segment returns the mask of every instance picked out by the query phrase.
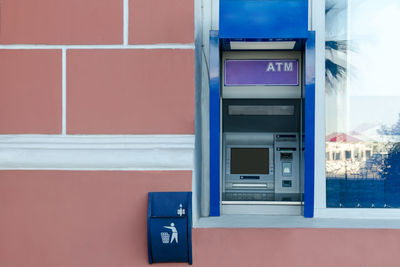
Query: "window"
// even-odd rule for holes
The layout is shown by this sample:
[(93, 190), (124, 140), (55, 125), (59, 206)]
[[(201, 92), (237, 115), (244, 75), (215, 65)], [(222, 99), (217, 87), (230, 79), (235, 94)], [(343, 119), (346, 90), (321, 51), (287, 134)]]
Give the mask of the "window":
[(325, 49), (326, 107), (326, 154), (334, 153), (334, 161), (326, 160), (327, 208), (400, 208), (400, 88), (399, 73), (400, 54), (397, 50), (400, 43), (400, 36), (397, 32), (400, 24), (400, 2), (396, 0), (326, 0), (326, 27), (325, 31), (326, 43)]

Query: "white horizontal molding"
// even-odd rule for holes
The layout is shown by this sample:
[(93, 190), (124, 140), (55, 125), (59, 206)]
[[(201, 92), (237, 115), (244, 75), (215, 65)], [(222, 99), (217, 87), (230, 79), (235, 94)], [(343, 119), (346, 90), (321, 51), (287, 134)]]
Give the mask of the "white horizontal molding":
[(292, 228), (349, 228), (384, 229), (400, 229), (400, 220), (393, 218), (390, 219), (377, 217), (373, 218), (348, 218), (344, 217), (338, 218), (305, 218), (301, 216), (269, 215), (222, 215), (218, 217), (203, 217), (198, 219), (193, 222), (193, 227), (198, 228)]
[(194, 164), (194, 135), (119, 135), (115, 136), (105, 135), (1, 135), (0, 139), (0, 169), (33, 169), (88, 170), (193, 170)]
[[(400, 220), (400, 209), (396, 208), (316, 208), (315, 211), (314, 217), (319, 218), (325, 218), (338, 219), (342, 218), (351, 219), (377, 219), (375, 218), (384, 219), (395, 219)], [(398, 221), (399, 225), (400, 228), (400, 221)]]
[(196, 46), (192, 43), (183, 44), (175, 43), (166, 43), (164, 44), (152, 44), (130, 45), (125, 44), (107, 45), (57, 45), (35, 44), (18, 44), (0, 45), (0, 49), (94, 49), (92, 50), (99, 49), (188, 49), (193, 50)]

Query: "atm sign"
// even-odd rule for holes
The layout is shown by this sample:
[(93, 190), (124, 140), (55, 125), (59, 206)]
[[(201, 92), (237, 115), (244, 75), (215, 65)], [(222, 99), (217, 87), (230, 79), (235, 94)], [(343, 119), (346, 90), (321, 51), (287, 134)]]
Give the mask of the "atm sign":
[(296, 86), (299, 84), (298, 67), (298, 60), (225, 60), (225, 77), (224, 82), (225, 86), (236, 86), (254, 85), (287, 86)]

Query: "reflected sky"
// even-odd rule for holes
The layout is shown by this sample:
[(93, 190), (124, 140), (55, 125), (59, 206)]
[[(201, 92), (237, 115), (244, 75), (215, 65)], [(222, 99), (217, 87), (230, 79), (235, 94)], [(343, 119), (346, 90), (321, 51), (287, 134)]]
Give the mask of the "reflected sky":
[(326, 57), (330, 64), (327, 64), (328, 74), (336, 73), (334, 66), (340, 66), (345, 75), (327, 76), (326, 99), (326, 166), (327, 188), (327, 207), (370, 208), (400, 208), (400, 143), (400, 80), (400, 54), (397, 49), (400, 44), (400, 0), (326, 0), (326, 40), (331, 45), (338, 41), (342, 43), (342, 50), (326, 49)]
[(400, 43), (400, 37), (398, 33), (400, 24), (400, 0), (354, 0), (350, 1), (338, 0), (327, 0), (326, 7), (334, 7), (326, 16), (326, 40), (348, 40), (348, 49), (347, 54), (339, 53), (333, 55), (335, 63), (344, 65), (347, 69), (347, 78), (336, 83), (336, 89), (333, 94), (328, 94), (326, 99), (327, 109), (327, 135), (333, 132), (350, 132), (366, 123), (375, 124), (391, 124), (395, 123), (400, 112), (400, 77), (399, 73), (400, 55), (397, 48)]

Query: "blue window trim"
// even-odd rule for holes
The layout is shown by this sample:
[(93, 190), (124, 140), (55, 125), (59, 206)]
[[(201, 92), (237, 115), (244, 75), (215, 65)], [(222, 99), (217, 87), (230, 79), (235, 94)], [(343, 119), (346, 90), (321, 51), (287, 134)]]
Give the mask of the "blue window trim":
[(220, 216), (220, 143), (220, 49), (218, 31), (210, 31), (210, 40), (209, 45), (210, 53), (209, 66), (210, 82), (209, 89), (210, 113), (209, 117), (210, 129), (210, 216)]
[(310, 31), (306, 42), (305, 53), (305, 167), (304, 190), (304, 217), (311, 218), (314, 216), (314, 197), (315, 155), (315, 31)]
[[(210, 216), (220, 216), (220, 198), (221, 194), (220, 189), (220, 43), (218, 31), (210, 31), (210, 63), (209, 67), (210, 79), (210, 163)], [(314, 214), (314, 187), (315, 129), (315, 32), (310, 32), (306, 41), (305, 54), (305, 164), (304, 199), (304, 217), (308, 218), (312, 218)]]

